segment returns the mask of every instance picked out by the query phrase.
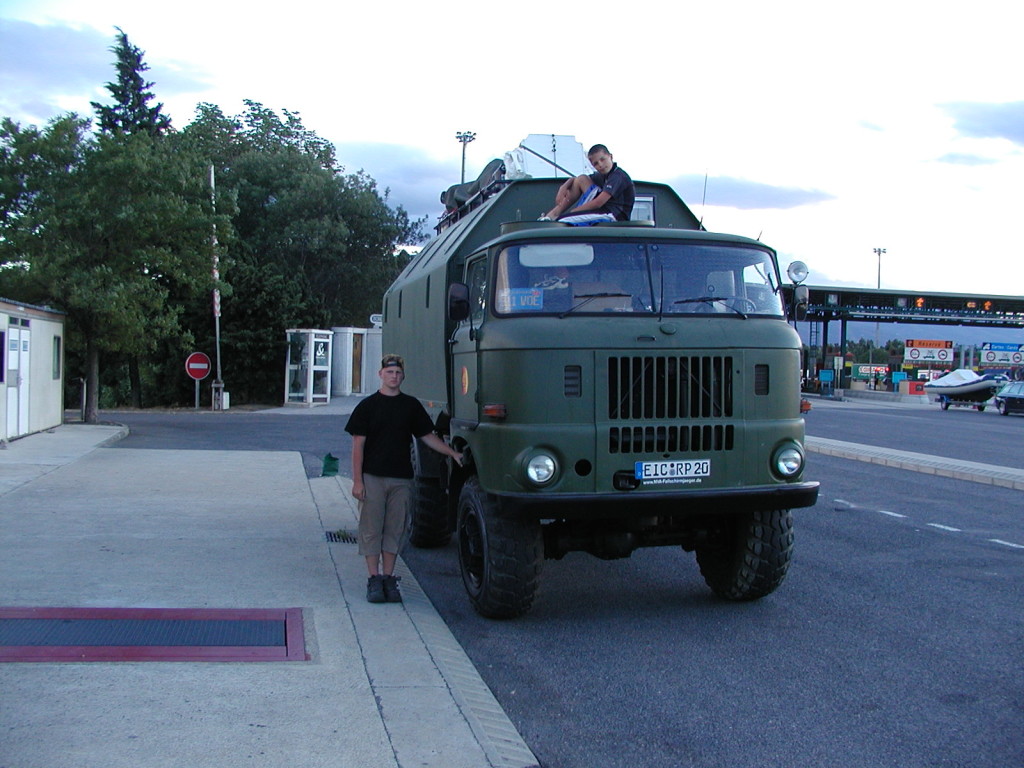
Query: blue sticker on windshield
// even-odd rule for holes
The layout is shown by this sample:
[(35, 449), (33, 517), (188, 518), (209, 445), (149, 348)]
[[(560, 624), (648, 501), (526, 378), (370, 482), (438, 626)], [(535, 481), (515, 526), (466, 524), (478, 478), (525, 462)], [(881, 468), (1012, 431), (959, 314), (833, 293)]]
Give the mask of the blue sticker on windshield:
[(508, 307), (508, 311), (538, 311), (543, 310), (544, 304), (544, 290), (536, 288), (514, 288), (509, 290), (507, 295)]

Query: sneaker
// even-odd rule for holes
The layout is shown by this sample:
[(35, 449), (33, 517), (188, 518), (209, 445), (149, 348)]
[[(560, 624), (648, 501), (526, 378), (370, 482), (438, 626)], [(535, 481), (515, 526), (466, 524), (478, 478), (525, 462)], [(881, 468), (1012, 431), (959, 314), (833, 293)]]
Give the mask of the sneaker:
[(398, 587), (398, 582), (401, 578), (391, 575), (386, 575), (382, 577), (383, 579), (383, 590), (387, 602), (392, 603), (402, 603), (402, 597)]
[(384, 577), (377, 575), (368, 577), (367, 590), (367, 601), (371, 603), (382, 603), (386, 602), (384, 586)]
[(538, 221), (544, 222), (547, 221), (552, 221), (552, 219), (546, 215), (543, 215), (538, 218)]

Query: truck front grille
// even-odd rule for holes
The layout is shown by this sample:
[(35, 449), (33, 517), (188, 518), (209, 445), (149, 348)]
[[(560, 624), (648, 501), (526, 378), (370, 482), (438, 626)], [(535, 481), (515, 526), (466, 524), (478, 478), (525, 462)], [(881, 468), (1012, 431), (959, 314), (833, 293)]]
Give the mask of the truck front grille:
[(613, 427), (609, 429), (609, 453), (614, 454), (637, 454), (724, 451), (732, 450), (734, 446), (734, 425), (717, 425)]
[(608, 358), (608, 419), (613, 420), (690, 419), (727, 418), (733, 416), (733, 358), (729, 356), (626, 356)]

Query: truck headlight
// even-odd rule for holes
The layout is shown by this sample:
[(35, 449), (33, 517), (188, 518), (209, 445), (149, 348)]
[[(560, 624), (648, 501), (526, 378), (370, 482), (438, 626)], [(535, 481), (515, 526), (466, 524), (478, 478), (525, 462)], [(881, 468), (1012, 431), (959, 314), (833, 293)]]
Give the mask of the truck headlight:
[(546, 454), (537, 454), (529, 459), (526, 466), (526, 473), (529, 480), (535, 485), (542, 486), (552, 481), (556, 474), (557, 470), (557, 463), (554, 458)]
[(790, 479), (800, 474), (804, 464), (804, 455), (797, 445), (789, 443), (781, 446), (774, 452), (772, 463), (772, 470), (779, 477), (783, 479)]

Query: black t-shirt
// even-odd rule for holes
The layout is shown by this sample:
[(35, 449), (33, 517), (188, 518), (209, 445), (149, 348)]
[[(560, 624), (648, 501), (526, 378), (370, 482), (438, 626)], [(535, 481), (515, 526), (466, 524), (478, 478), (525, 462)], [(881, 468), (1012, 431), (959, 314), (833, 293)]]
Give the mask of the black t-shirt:
[(411, 439), (425, 436), (433, 431), (433, 424), (422, 404), (415, 398), (404, 393), (389, 397), (378, 392), (360, 401), (352, 412), (345, 428), (348, 434), (366, 436), (362, 468), (365, 473), (381, 477), (402, 478), (413, 478), (413, 471), (410, 455)]
[(632, 179), (617, 164), (613, 164), (612, 170), (605, 176), (597, 172), (590, 175), (591, 182), (600, 188), (602, 192), (610, 193), (611, 197), (599, 210), (599, 212), (613, 214), (618, 221), (624, 221), (629, 219), (635, 200), (635, 188)]

